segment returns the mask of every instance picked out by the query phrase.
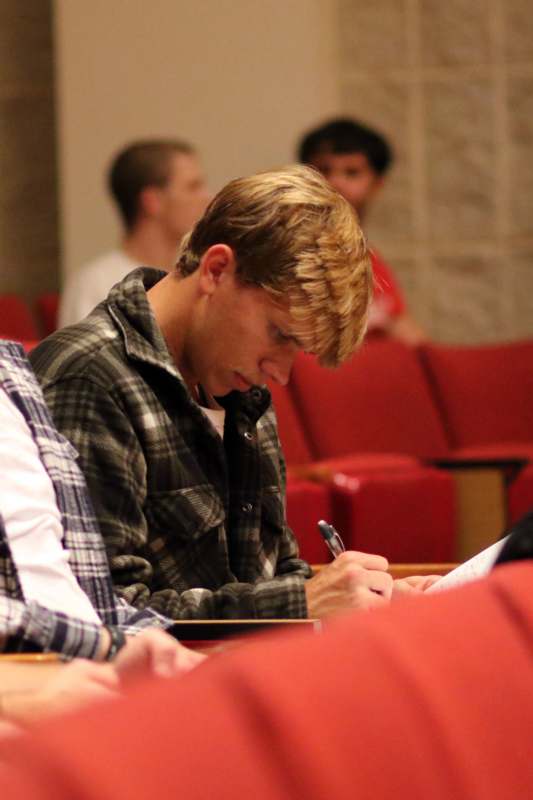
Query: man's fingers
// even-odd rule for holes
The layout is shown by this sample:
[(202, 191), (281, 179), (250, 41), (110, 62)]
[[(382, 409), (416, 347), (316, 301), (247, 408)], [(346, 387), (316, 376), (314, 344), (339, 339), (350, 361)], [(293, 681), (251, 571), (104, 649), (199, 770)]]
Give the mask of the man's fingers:
[(346, 564), (354, 564), (369, 570), (376, 570), (386, 572), (388, 569), (389, 564), (386, 558), (382, 556), (356, 551), (347, 551), (338, 557), (334, 563), (340, 568)]
[(381, 595), (386, 599), (390, 599), (393, 587), (393, 579), (387, 572), (357, 567), (352, 567), (350, 578), (352, 589), (361, 587)]

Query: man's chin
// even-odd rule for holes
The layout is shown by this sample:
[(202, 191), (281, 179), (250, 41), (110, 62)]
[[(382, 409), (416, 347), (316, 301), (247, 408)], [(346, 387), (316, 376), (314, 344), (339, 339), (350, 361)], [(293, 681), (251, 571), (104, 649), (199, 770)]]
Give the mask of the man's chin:
[(233, 388), (241, 392), (246, 392), (251, 389), (253, 384), (251, 383), (238, 372), (234, 372), (233, 375)]

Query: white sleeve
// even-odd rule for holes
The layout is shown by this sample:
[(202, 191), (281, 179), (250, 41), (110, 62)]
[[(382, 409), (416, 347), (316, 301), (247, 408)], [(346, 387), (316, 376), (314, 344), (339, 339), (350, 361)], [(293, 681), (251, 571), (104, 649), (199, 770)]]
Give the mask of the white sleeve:
[(68, 553), (62, 546), (63, 528), (52, 482), (40, 459), (38, 449), (26, 421), (4, 390), (0, 388), (0, 510), (10, 548), (17, 570), (24, 597), (27, 602), (34, 601), (52, 610), (62, 612), (88, 622), (100, 622), (98, 615), (76, 580), (68, 563)]

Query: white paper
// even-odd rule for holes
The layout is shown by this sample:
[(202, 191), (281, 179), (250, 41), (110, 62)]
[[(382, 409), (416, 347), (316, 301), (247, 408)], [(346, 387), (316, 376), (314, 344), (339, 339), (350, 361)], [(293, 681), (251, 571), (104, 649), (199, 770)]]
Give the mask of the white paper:
[(443, 590), (454, 587), (485, 576), (490, 570), (494, 564), (508, 537), (507, 536), (485, 549), (446, 575), (426, 590), (426, 592), (430, 592)]

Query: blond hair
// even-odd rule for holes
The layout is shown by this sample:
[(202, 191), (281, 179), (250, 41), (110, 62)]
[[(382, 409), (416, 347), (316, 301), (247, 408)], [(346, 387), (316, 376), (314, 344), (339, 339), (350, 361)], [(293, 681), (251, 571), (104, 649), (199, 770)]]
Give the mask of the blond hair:
[(314, 170), (301, 165), (234, 180), (218, 193), (192, 231), (182, 240), (177, 268), (183, 277), (196, 270), (205, 251), (214, 244), (223, 243), (234, 249), (237, 265), (237, 274), (241, 282), (266, 289), (280, 301), (287, 301), (294, 324), (292, 333), (298, 337), (306, 351), (314, 353), (325, 366), (336, 366), (348, 358), (364, 336), (368, 308), (372, 290), (372, 274), (367, 246), (352, 207)]

